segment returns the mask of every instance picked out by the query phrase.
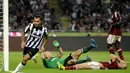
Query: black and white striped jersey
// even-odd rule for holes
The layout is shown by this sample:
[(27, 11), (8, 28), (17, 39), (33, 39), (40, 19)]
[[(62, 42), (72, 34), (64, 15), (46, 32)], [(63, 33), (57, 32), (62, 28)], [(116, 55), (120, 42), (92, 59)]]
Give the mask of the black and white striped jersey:
[(29, 33), (29, 34), (26, 41), (25, 47), (38, 48), (39, 49), (41, 47), (42, 43), (44, 40), (44, 38), (47, 38), (48, 34), (47, 28), (43, 26), (39, 28), (34, 26), (34, 25), (35, 24), (31, 23), (25, 28), (24, 33)]

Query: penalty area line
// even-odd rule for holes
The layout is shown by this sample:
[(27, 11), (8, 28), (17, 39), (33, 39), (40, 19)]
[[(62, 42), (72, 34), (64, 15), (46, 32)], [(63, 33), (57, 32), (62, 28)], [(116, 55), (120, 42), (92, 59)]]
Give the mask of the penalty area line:
[[(6, 71), (12, 73), (14, 71)], [(16, 72), (19, 73), (25, 73), (23, 72)]]

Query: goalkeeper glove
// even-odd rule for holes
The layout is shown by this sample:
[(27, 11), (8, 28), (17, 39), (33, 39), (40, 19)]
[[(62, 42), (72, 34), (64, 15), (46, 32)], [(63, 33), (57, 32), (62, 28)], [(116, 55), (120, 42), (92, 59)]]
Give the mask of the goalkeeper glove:
[(56, 39), (55, 41), (54, 39), (53, 44), (55, 47), (59, 47), (59, 43)]

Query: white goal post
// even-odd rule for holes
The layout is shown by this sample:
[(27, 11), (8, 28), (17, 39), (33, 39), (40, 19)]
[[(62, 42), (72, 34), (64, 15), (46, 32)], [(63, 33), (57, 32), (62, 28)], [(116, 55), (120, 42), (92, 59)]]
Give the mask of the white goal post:
[(8, 23), (9, 18), (8, 15), (9, 17), (8, 12), (9, 14), (8, 0), (3, 0), (3, 49), (4, 53), (3, 51), (4, 55), (4, 71), (9, 71), (9, 30), (8, 25), (9, 27), (9, 21)]

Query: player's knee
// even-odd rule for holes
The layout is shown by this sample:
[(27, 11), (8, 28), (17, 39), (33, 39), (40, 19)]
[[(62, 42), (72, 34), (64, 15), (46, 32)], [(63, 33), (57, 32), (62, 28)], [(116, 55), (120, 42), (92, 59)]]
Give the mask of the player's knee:
[(27, 62), (28, 59), (24, 58), (23, 59), (24, 64), (26, 62)]
[(28, 57), (23, 57), (23, 62), (25, 63), (31, 58)]
[(75, 57), (79, 56), (81, 53), (81, 49), (78, 50), (74, 53), (72, 53), (72, 56)]
[(80, 49), (76, 51), (76, 54), (81, 54), (81, 50)]
[(72, 60), (68, 61), (68, 65), (72, 65), (77, 63), (75, 62), (78, 60), (74, 59), (70, 59)]

